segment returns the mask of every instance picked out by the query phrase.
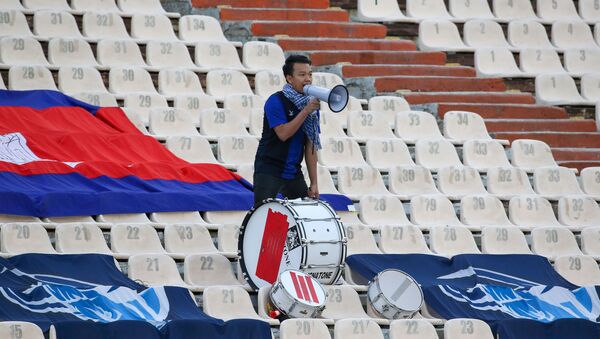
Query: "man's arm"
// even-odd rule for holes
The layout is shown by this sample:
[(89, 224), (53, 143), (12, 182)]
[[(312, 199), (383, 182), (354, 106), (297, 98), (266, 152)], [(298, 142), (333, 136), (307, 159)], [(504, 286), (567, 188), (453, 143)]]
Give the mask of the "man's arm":
[(320, 108), (320, 103), (318, 99), (312, 99), (307, 105), (295, 118), (288, 122), (274, 127), (274, 130), (276, 134), (281, 141), (285, 141), (292, 137), (298, 130), (302, 125), (309, 114), (316, 110)]
[(308, 193), (308, 197), (315, 199), (319, 199), (318, 181), (317, 172), (317, 151), (312, 142), (307, 138), (305, 146), (305, 160), (309, 176), (310, 182)]

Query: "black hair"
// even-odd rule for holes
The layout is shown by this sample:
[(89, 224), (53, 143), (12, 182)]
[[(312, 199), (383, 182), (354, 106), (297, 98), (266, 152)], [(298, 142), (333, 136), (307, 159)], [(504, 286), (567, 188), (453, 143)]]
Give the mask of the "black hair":
[(295, 63), (298, 63), (311, 65), (312, 63), (311, 61), (307, 56), (303, 55), (299, 55), (295, 54), (297, 55), (291, 55), (285, 60), (285, 64), (282, 68), (283, 71), (284, 77), (288, 75), (292, 76), (293, 74), (293, 67)]

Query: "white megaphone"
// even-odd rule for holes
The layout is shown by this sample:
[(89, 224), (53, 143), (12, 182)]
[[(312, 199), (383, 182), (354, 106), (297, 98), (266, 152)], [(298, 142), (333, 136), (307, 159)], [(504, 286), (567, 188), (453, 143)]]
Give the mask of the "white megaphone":
[(347, 89), (344, 85), (337, 85), (331, 89), (329, 89), (312, 85), (305, 85), (303, 89), (304, 94), (306, 95), (315, 97), (322, 101), (327, 102), (329, 107), (331, 111), (337, 113), (343, 110), (347, 105), (349, 98), (349, 93)]

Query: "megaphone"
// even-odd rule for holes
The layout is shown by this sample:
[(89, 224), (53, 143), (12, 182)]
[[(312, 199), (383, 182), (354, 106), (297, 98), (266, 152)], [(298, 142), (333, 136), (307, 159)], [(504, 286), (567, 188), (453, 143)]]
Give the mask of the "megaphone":
[(347, 105), (349, 98), (349, 93), (347, 88), (343, 85), (337, 85), (331, 89), (329, 89), (312, 85), (305, 85), (303, 89), (304, 94), (306, 95), (315, 97), (322, 101), (327, 102), (329, 107), (331, 111), (337, 113), (343, 110)]

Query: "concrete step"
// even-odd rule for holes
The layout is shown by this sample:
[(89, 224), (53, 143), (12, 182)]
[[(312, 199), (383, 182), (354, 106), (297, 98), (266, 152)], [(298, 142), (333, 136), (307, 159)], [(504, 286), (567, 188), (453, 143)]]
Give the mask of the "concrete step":
[(456, 66), (422, 65), (389, 65), (381, 64), (361, 65), (344, 65), (341, 67), (343, 76), (348, 78), (353, 77), (382, 76), (391, 76), (395, 75), (410, 76), (422, 75), (423, 76), (444, 76), (467, 77), (475, 77), (476, 75), (475, 69), (470, 67)]
[(432, 92), (430, 93), (408, 93), (401, 95), (411, 104), (445, 103), (472, 103), (505, 104), (535, 104), (535, 97), (528, 93), (516, 93), (480, 92), (459, 92), (455, 93), (449, 92)]
[(552, 154), (556, 160), (565, 161), (600, 161), (600, 149), (588, 148), (589, 149), (575, 148), (552, 148)]
[(192, 0), (192, 7), (203, 8), (214, 7), (226, 5), (226, 6), (248, 8), (298, 8), (325, 9), (330, 6), (329, 0), (313, 0), (309, 1), (301, 0)]
[(376, 50), (380, 51), (389, 50), (399, 51), (416, 50), (416, 44), (409, 40), (372, 39), (361, 39), (321, 38), (279, 38), (275, 40), (285, 51), (294, 50), (304, 51), (309, 50)]
[(497, 92), (506, 90), (502, 78), (478, 78), (456, 77), (420, 76), (389, 76), (387, 77), (375, 77), (375, 87), (378, 92), (393, 92), (399, 90), (410, 90), (416, 92), (464, 92), (468, 91), (489, 92)]
[[(511, 119), (567, 119), (568, 115), (564, 108), (552, 106), (545, 106), (532, 104), (494, 103), (487, 104), (477, 103), (441, 103), (438, 107), (438, 113), (442, 118), (446, 111), (458, 110), (476, 112), (486, 119), (502, 119), (506, 118)], [(529, 98), (534, 102), (536, 100), (529, 94), (525, 94), (525, 98)]]
[(341, 62), (346, 62), (356, 64), (408, 64), (431, 65), (445, 65), (445, 54), (440, 52), (401, 51), (308, 51), (314, 66), (334, 65)]
[(591, 167), (599, 167), (600, 165), (600, 161), (590, 161), (592, 160), (587, 161), (583, 160), (585, 161), (557, 161), (557, 163), (561, 166), (567, 167), (570, 168), (574, 168), (578, 170), (580, 173), (584, 168)]
[(532, 132), (536, 131), (569, 132), (596, 132), (596, 126), (595, 121), (589, 119), (585, 120), (557, 119), (486, 119), (485, 121), (487, 129), (491, 132), (510, 132), (508, 131), (523, 132), (528, 131)]
[(388, 31), (384, 25), (359, 23), (349, 22), (345, 23), (337, 22), (326, 22), (322, 21), (318, 22), (292, 21), (255, 21), (251, 23), (251, 31), (254, 36), (265, 36), (286, 35), (296, 37), (343, 38), (384, 38)]
[(294, 9), (286, 8), (287, 9), (276, 8), (220, 8), (220, 20), (228, 21), (241, 20), (262, 20), (285, 21), (314, 21), (349, 22), (349, 15), (347, 11), (339, 9)]
[(494, 135), (499, 139), (506, 139), (511, 141), (518, 139), (534, 139), (543, 141), (552, 147), (567, 148), (600, 148), (600, 133), (596, 132), (595, 133), (589, 132), (582, 133), (566, 132), (498, 132)]

